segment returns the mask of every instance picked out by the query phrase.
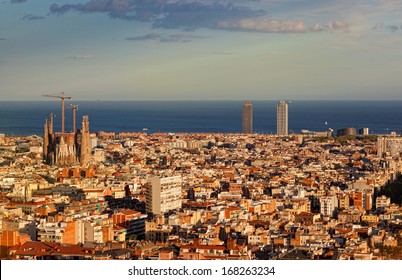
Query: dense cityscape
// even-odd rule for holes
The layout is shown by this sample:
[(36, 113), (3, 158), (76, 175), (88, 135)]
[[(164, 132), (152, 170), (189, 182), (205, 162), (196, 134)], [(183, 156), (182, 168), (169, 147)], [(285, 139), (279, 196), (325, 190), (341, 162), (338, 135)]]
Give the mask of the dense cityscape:
[(244, 101), (241, 121), (242, 133), (198, 133), (96, 132), (90, 132), (90, 116), (83, 116), (80, 129), (76, 125), (77, 119), (74, 113), (72, 131), (66, 131), (64, 114), (66, 97), (63, 92), (59, 97), (62, 102), (61, 132), (54, 132), (54, 114), (45, 120), (43, 136), (16, 136), (0, 135), (0, 259), (79, 260), (143, 259), (148, 260), (233, 260), (286, 259), (377, 260), (402, 258), (402, 212), (399, 182), (401, 169), (402, 138), (396, 131), (386, 135), (369, 134), (369, 128), (343, 128), (319, 132), (305, 130), (298, 134), (288, 133), (288, 104), (282, 100), (276, 107), (277, 135), (253, 134), (253, 103)]

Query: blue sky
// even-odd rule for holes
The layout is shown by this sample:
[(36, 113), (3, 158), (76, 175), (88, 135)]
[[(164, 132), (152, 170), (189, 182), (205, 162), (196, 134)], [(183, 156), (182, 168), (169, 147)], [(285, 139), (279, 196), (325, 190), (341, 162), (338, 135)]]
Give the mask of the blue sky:
[(0, 0), (0, 100), (43, 100), (42, 94), (56, 94), (62, 91), (76, 100), (198, 100), (357, 99), (402, 100), (402, 0), (213, 0), (59, 0)]

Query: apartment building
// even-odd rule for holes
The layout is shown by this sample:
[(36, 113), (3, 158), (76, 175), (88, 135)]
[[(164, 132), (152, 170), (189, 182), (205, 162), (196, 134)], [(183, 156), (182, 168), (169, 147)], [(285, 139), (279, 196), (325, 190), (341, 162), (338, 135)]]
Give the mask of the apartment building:
[(165, 213), (171, 210), (182, 208), (181, 207), (182, 200), (181, 197), (182, 176), (173, 176), (171, 177), (151, 177), (149, 180), (146, 191), (146, 207), (147, 211), (157, 215)]

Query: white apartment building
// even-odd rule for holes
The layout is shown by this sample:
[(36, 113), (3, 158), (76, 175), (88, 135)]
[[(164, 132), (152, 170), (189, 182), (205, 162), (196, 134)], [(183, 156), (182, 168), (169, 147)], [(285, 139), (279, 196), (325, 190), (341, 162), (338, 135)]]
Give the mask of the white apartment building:
[(390, 198), (383, 195), (384, 196), (378, 197), (376, 199), (376, 209), (383, 208), (384, 208), (390, 205)]
[(172, 210), (181, 208), (182, 198), (181, 192), (182, 188), (182, 177), (180, 176), (165, 177), (161, 178), (155, 176), (150, 178), (147, 185), (146, 196), (146, 206), (147, 212), (151, 212), (155, 214), (162, 214)]
[(334, 214), (334, 212), (337, 208), (338, 203), (337, 198), (336, 196), (322, 196), (324, 197), (320, 197), (320, 213), (323, 215), (332, 217)]

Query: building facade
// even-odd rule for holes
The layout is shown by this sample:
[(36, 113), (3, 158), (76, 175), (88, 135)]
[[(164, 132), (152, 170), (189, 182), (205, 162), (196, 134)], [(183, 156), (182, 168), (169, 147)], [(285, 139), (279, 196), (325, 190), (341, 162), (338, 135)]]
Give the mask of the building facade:
[(377, 155), (380, 157), (388, 157), (399, 158), (402, 153), (402, 137), (378, 137), (377, 142)]
[(112, 215), (113, 223), (116, 226), (120, 229), (124, 229), (125, 235), (125, 240), (129, 240), (130, 238), (137, 239), (141, 239), (145, 238), (145, 223), (148, 215), (146, 215), (134, 210), (123, 210), (122, 212), (116, 213)]
[(251, 102), (250, 101), (246, 101), (243, 103), (242, 112), (242, 133), (249, 134), (253, 133), (253, 106)]
[(278, 103), (276, 108), (277, 116), (277, 135), (288, 135), (288, 104), (283, 100)]
[(157, 177), (151, 177), (147, 185), (146, 194), (146, 211), (158, 215), (168, 212), (167, 211), (181, 208), (181, 198), (182, 180), (181, 176), (174, 176), (170, 177), (165, 177), (161, 178)]
[(366, 135), (364, 136), (369, 135), (369, 128), (360, 128), (359, 131), (359, 135)]
[(79, 164), (86, 167), (91, 159), (91, 147), (88, 116), (83, 116), (82, 123), (82, 129), (75, 132), (63, 132), (53, 133), (53, 124), (51, 120), (46, 120), (44, 128), (43, 157), (46, 163), (61, 166), (67, 166)]
[(384, 208), (389, 206), (391, 202), (390, 197), (387, 197), (383, 195), (381, 197), (377, 197), (376, 200), (376, 209), (384, 209)]
[(337, 198), (336, 196), (322, 196), (324, 197), (320, 197), (320, 213), (325, 216), (333, 217), (337, 208), (338, 203)]
[(337, 130), (337, 137), (346, 136), (356, 136), (356, 128), (355, 128), (349, 127), (351, 128), (342, 128)]

